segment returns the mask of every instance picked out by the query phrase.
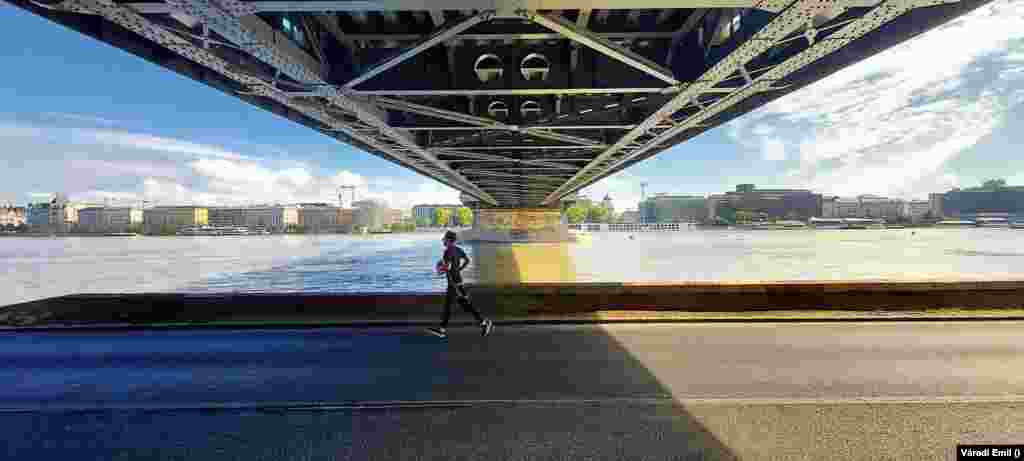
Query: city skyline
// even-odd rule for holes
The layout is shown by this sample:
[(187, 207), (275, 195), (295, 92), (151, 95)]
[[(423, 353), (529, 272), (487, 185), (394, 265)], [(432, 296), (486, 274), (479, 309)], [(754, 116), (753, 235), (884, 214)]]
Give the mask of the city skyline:
[[(113, 48), (4, 4), (0, 6), (0, 17), (5, 20), (0, 56), (14, 67), (33, 71), (7, 74), (0, 92), (7, 105), (0, 117), (0, 137), (6, 143), (3, 170), (11, 172), (0, 185), (0, 202), (23, 204), (47, 199), (55, 190), (67, 191), (72, 199), (100, 203), (107, 199), (130, 201), (157, 199), (211, 205), (244, 205), (250, 201), (275, 203), (331, 201), (342, 183), (362, 186), (361, 197), (383, 199), (403, 210), (420, 203), (458, 203), (459, 192), (376, 157), (341, 144)], [(846, 197), (869, 194), (917, 200), (955, 186), (973, 186), (990, 177), (1004, 177), (1011, 184), (1024, 184), (1024, 160), (1012, 147), (1024, 143), (1024, 134), (1017, 129), (1024, 116), (1024, 2), (999, 0), (960, 19), (836, 74), (581, 191), (598, 200), (610, 192), (617, 210), (633, 208), (640, 199), (640, 181), (649, 183), (648, 193), (695, 194), (709, 195), (729, 190), (736, 184), (753, 183), (769, 187), (804, 188)], [(76, 75), (76, 85), (67, 85), (66, 75)], [(40, 37), (27, 43), (22, 36)], [(944, 52), (944, 60), (929, 57)]]
[[(343, 206), (343, 201), (336, 197), (319, 201), (287, 202), (276, 201), (270, 202), (259, 202), (241, 199), (235, 203), (223, 205), (200, 203), (195, 201), (166, 203), (162, 201), (107, 198), (104, 202), (94, 202), (79, 200), (70, 197), (69, 201), (99, 207), (131, 207), (144, 203), (152, 207), (159, 206), (190, 206), (213, 207), (280, 206), (295, 206), (316, 203), (325, 203), (332, 206)], [(907, 201), (927, 201), (928, 194), (948, 192), (945, 190), (928, 192), (923, 196), (906, 199), (895, 197), (888, 197), (878, 194), (864, 193), (853, 196), (843, 196), (821, 191), (809, 190), (814, 193), (819, 194), (824, 198), (856, 199), (862, 197), (890, 198)], [(12, 202), (8, 203), (0, 203), (0, 207), (6, 206), (23, 207), (29, 204), (44, 203), (49, 202), (62, 192), (36, 193), (28, 194), (40, 198), (29, 202), (21, 203)], [(652, 191), (647, 193), (646, 198), (650, 199), (663, 195), (694, 196), (706, 198), (733, 190), (728, 189), (704, 194), (696, 193), (685, 193)], [(422, 206), (466, 206), (457, 200), (449, 203), (441, 203), (415, 202), (407, 208), (392, 207), (396, 209), (409, 210)], [(611, 198), (613, 203), (618, 202), (611, 193), (605, 193), (602, 197), (582, 191), (578, 196), (596, 202), (600, 202), (607, 196)], [(639, 197), (631, 206), (621, 207), (613, 206), (617, 211), (636, 210), (636, 205), (642, 201)], [(798, 188), (784, 187), (757, 187), (761, 189), (796, 189)], [(387, 207), (392, 205), (386, 200), (382, 200)]]

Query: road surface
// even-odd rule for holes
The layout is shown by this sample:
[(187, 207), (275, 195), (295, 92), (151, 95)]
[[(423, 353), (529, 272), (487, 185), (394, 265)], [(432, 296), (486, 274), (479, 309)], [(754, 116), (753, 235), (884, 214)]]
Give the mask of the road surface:
[(955, 443), (1024, 443), (1024, 322), (864, 323), (740, 324), (643, 324), (498, 327), (489, 339), (470, 328), (453, 330), (447, 342), (413, 329), (203, 330), (4, 334), (0, 339), (0, 421), (9, 440), (0, 453), (11, 459), (36, 459), (62, 453), (66, 459), (937, 459), (955, 459)]

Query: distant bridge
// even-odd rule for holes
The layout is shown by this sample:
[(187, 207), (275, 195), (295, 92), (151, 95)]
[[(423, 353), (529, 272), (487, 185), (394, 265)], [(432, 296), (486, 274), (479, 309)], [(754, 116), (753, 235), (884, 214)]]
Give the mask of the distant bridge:
[(983, 5), (989, 0), (437, 0), (169, 0), (162, 2), (95, 0), (7, 0), (16, 5), (448, 185), (493, 208), (535, 208), (555, 206), (561, 198), (792, 91)]

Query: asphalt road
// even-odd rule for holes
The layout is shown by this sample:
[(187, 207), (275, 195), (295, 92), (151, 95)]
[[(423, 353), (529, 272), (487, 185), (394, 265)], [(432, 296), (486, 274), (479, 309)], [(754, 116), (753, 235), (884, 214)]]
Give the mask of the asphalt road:
[(64, 459), (884, 459), (955, 459), (955, 443), (1024, 443), (1024, 322), (960, 322), (928, 323), (867, 323), (603, 325), (498, 327), (491, 337), (481, 338), (477, 329), (456, 329), (446, 342), (412, 329), (198, 330), (101, 333), (6, 333), (0, 339), (0, 423), (6, 441), (0, 454), (12, 459), (39, 459), (63, 454)]

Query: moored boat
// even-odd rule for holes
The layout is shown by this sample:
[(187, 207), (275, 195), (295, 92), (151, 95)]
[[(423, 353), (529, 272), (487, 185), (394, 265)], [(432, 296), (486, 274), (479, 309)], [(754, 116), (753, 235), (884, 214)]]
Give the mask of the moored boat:
[(974, 221), (960, 220), (944, 220), (936, 223), (935, 226), (940, 227), (976, 227), (976, 223)]

